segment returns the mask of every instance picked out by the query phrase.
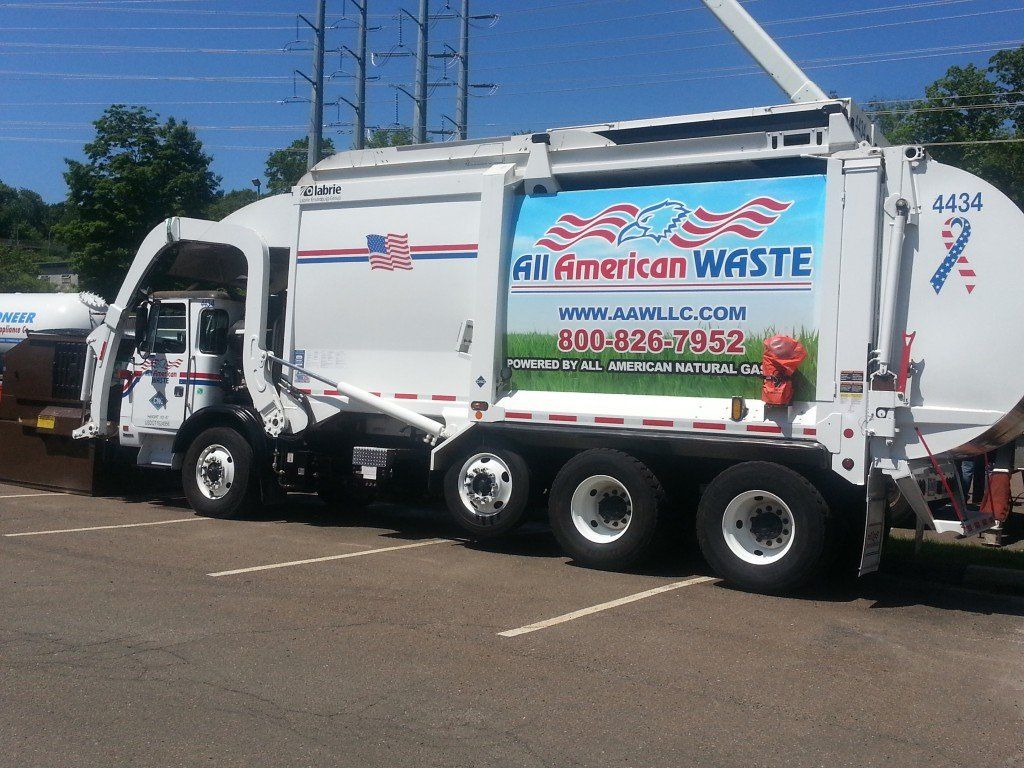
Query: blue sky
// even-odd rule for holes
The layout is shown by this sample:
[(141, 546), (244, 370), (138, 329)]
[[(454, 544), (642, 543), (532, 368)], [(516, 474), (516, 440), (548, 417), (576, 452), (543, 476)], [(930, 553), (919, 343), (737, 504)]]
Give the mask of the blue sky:
[[(82, 143), (92, 136), (91, 122), (112, 102), (145, 103), (161, 114), (187, 119), (198, 128), (226, 189), (241, 188), (262, 171), (267, 152), (305, 133), (309, 104), (277, 102), (310, 91), (301, 80), (293, 87), (293, 69), (309, 69), (310, 53), (280, 50), (296, 38), (295, 12), (313, 13), (314, 0), (0, 0), (0, 181), (37, 190), (50, 202), (64, 197), (63, 158), (80, 156)], [(472, 37), (471, 81), (499, 85), (492, 96), (482, 91), (470, 102), (470, 135), (478, 137), (564, 125), (780, 103), (785, 98), (696, 0), (472, 0), (471, 13), (501, 15), (493, 28), (481, 20)], [(1024, 44), (1024, 4), (1017, 0), (755, 0), (746, 6), (824, 88), (862, 100), (915, 97), (951, 64), (984, 64), (995, 49)], [(368, 91), (370, 125), (391, 126), (396, 120), (396, 93), (392, 85), (412, 82), (412, 57), (383, 57)], [(414, 51), (414, 27), (402, 24), (402, 49), (395, 14), (404, 7), (415, 13), (417, 0), (367, 0), (376, 30), (370, 33), (370, 49), (380, 52)], [(328, 99), (352, 95), (353, 62), (329, 53), (327, 72), (338, 72), (327, 87)], [(328, 34), (328, 48), (354, 44), (354, 30), (340, 15), (351, 3), (329, 0), (329, 15), (340, 24)], [(454, 88), (442, 85), (433, 90), (429, 128), (440, 128), (443, 115), (454, 116)], [(439, 18), (431, 29), (433, 51), (457, 44), (457, 22)], [(412, 108), (410, 99), (397, 95), (398, 122), (409, 124)], [(340, 148), (352, 141), (345, 126), (326, 130)], [(327, 122), (351, 122), (350, 109), (327, 109)], [(432, 80), (444, 81), (443, 59), (436, 59)], [(431, 0), (432, 12), (446, 13), (445, 0)]]

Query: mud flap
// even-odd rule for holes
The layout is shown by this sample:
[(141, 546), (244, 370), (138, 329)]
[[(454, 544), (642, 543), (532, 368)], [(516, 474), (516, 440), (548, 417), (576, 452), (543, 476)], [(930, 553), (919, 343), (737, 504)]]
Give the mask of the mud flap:
[(885, 529), (886, 514), (888, 503), (884, 474), (879, 469), (873, 469), (869, 475), (867, 484), (866, 505), (866, 514), (862, 552), (858, 575), (862, 576), (877, 571), (880, 565)]

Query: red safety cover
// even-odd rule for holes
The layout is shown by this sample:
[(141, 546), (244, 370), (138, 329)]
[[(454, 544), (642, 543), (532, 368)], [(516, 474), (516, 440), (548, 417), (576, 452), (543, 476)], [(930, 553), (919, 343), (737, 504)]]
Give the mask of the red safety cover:
[(786, 406), (793, 401), (793, 384), (792, 377), (807, 356), (807, 351), (800, 342), (793, 338), (783, 335), (775, 335), (765, 341), (762, 363), (762, 370), (764, 378), (762, 398), (766, 404)]

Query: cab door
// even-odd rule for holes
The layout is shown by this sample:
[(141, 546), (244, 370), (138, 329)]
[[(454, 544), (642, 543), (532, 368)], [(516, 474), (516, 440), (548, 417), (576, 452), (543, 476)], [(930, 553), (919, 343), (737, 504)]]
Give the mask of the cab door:
[(180, 427), (186, 416), (186, 375), (190, 353), (188, 326), (188, 301), (165, 300), (153, 305), (149, 321), (150, 337), (143, 349), (136, 349), (128, 366), (122, 392), (122, 425), (129, 423), (131, 432), (140, 433), (175, 431)]
[(234, 304), (221, 301), (202, 300), (191, 302), (191, 327), (195, 329), (188, 365), (181, 378), (186, 388), (186, 418), (203, 408), (219, 404), (223, 401), (225, 392), (222, 373), (229, 351), (229, 333), (237, 308)]

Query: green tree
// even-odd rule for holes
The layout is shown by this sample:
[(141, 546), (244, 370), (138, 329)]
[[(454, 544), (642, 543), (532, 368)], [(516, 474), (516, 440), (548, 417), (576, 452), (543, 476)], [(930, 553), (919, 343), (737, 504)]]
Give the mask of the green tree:
[(52, 208), (45, 203), (39, 194), (27, 189), (17, 189), (0, 182), (0, 239), (18, 241), (41, 241), (46, 239), (52, 220)]
[(403, 146), (412, 144), (412, 134), (411, 129), (404, 127), (390, 129), (374, 129), (365, 144), (365, 148), (379, 148), (397, 146)]
[(51, 283), (38, 278), (38, 263), (36, 257), (32, 252), (17, 247), (0, 245), (0, 292), (51, 292), (55, 290)]
[(257, 200), (257, 192), (253, 189), (240, 189), (218, 194), (205, 213), (205, 217), (215, 221), (219, 221), (241, 208)]
[[(308, 137), (303, 137), (292, 142), (288, 147), (275, 151), (268, 156), (265, 167), (265, 175), (267, 179), (267, 194), (278, 194), (290, 192), (292, 188), (307, 171)], [(330, 138), (324, 138), (322, 145), (322, 157), (326, 157), (335, 153), (335, 146)]]
[(985, 179), (999, 188), (1019, 205), (1024, 205), (1024, 145), (1011, 140), (1024, 138), (1024, 112), (1019, 105), (1021, 96), (1010, 92), (1024, 90), (1024, 48), (1000, 51), (992, 57), (988, 68), (951, 66), (945, 74), (926, 88), (924, 99), (896, 107), (882, 107), (877, 115), (884, 133), (895, 144), (913, 143), (932, 144), (928, 150), (937, 160), (963, 168)]
[(201, 141), (187, 123), (170, 118), (163, 123), (147, 108), (111, 105), (95, 123), (96, 137), (84, 147), (86, 162), (66, 159), (67, 169), (64, 175), (69, 190), (64, 219), (54, 228), (58, 236), (71, 247), (83, 287), (110, 298), (114, 296), (140, 242), (153, 226), (168, 216), (202, 216), (214, 200), (221, 179), (210, 171), (211, 158), (204, 153)]

